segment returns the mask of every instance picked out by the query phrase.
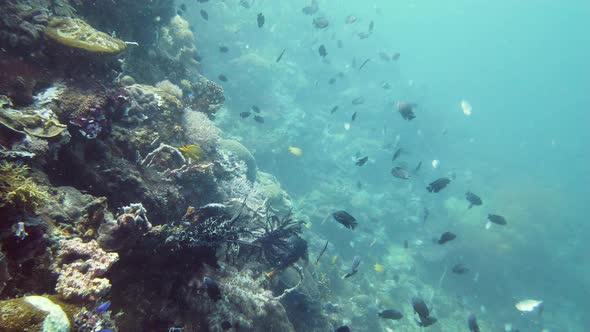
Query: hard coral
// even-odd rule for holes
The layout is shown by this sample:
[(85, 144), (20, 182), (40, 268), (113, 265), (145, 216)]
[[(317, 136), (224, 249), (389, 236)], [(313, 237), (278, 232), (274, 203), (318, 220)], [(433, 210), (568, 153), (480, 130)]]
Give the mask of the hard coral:
[(56, 287), (56, 292), (65, 299), (71, 300), (94, 301), (104, 296), (110, 291), (111, 285), (108, 279), (102, 277), (119, 258), (118, 253), (107, 253), (93, 240), (84, 244), (80, 238), (74, 238), (67, 240), (61, 241), (59, 250), (56, 258), (52, 266), (53, 270), (59, 274)]
[(102, 224), (98, 231), (100, 233), (98, 240), (101, 246), (107, 250), (118, 250), (122, 248), (128, 248), (134, 245), (141, 236), (148, 231), (151, 227), (146, 215), (147, 212), (141, 203), (136, 204), (132, 204), (128, 207), (123, 208), (124, 213), (118, 216), (116, 221), (110, 221)]
[(98, 31), (81, 19), (62, 17), (54, 17), (45, 30), (46, 35), (57, 43), (72, 49), (82, 50), (94, 54), (116, 54), (121, 52), (126, 49), (126, 43), (105, 33)]
[(189, 144), (196, 144), (198, 145), (207, 151), (216, 147), (221, 135), (221, 131), (204, 113), (187, 110), (183, 115), (183, 125), (185, 129), (185, 135)]
[(192, 85), (192, 95), (188, 95), (191, 102), (191, 108), (195, 110), (211, 114), (217, 112), (223, 104), (225, 100), (223, 88), (215, 83), (203, 78)]
[(4, 47), (8, 49), (13, 48), (27, 49), (34, 46), (40, 39), (42, 31), (48, 23), (48, 11), (44, 8), (34, 8), (29, 5), (16, 4), (12, 1), (4, 1), (0, 8), (2, 14), (0, 18), (0, 47)]

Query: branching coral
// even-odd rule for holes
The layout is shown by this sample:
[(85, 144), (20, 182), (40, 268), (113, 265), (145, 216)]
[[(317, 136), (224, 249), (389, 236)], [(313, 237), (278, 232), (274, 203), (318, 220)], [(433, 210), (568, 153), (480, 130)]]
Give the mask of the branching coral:
[(108, 279), (102, 277), (119, 258), (118, 253), (107, 253), (98, 246), (97, 242), (93, 240), (84, 244), (80, 238), (74, 238), (62, 241), (56, 258), (52, 266), (53, 270), (59, 274), (56, 290), (64, 299), (73, 300), (87, 300), (94, 301), (104, 296), (110, 290), (111, 285)]
[(21, 208), (27, 210), (33, 210), (48, 200), (48, 196), (46, 189), (36, 183), (32, 178), (27, 176), (29, 170), (29, 166), (7, 161), (2, 161), (0, 164), (0, 207), (9, 205), (17, 208)]

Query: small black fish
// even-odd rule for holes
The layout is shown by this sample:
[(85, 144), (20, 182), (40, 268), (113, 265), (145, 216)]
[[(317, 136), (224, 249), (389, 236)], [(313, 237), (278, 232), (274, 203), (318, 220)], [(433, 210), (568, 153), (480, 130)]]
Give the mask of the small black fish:
[(351, 122), (354, 122), (356, 120), (357, 112), (354, 112), (351, 117)]
[(404, 168), (400, 166), (396, 166), (391, 169), (391, 174), (395, 177), (401, 179), (407, 180), (410, 179), (410, 175), (408, 171)]
[(365, 60), (361, 65), (358, 70), (360, 71), (371, 59), (369, 58)]
[(246, 118), (250, 116), (251, 114), (251, 112), (245, 111), (243, 112), (242, 112), (239, 114), (241, 118)]
[(396, 61), (400, 58), (401, 54), (399, 53), (395, 53), (394, 55), (393, 53), (392, 60)]
[(423, 320), (429, 317), (430, 313), (425, 301), (418, 297), (413, 297), (412, 300), (412, 305), (415, 313), (419, 315), (419, 317)]
[(418, 321), (417, 322), (418, 325), (422, 327), (427, 327), (432, 325), (436, 323), (437, 322), (437, 318), (430, 316), (428, 317), (422, 318)]
[(228, 80), (228, 79), (224, 74), (220, 74), (218, 77), (219, 80), (223, 82), (227, 82)]
[(350, 332), (350, 328), (348, 326), (344, 325), (344, 326), (339, 327), (334, 331), (337, 332)]
[(470, 314), (467, 321), (469, 330), (472, 332), (480, 332), (480, 329), (477, 322), (476, 318), (474, 314)]
[(260, 112), (260, 110), (258, 106), (256, 105), (252, 105), (251, 108), (255, 113), (259, 114)]
[(358, 224), (357, 220), (351, 215), (347, 212), (342, 210), (341, 210), (334, 212), (332, 215), (335, 220), (346, 227), (347, 228), (354, 230), (355, 228)]
[(468, 209), (470, 209), (474, 206), (478, 206), (482, 205), (482, 201), (480, 197), (470, 191), (468, 191), (465, 195), (469, 203)]
[(470, 271), (467, 267), (460, 263), (455, 265), (452, 268), (452, 272), (456, 274), (461, 275), (468, 273)]
[(254, 118), (255, 121), (259, 123), (264, 123), (265, 121), (263, 117), (258, 115), (255, 115)]
[(232, 328), (232, 324), (228, 321), (226, 320), (221, 323), (221, 326), (222, 330), (226, 331)]
[(403, 314), (400, 312), (394, 309), (389, 309), (385, 310), (381, 311), (383, 312), (378, 313), (378, 316), (385, 319), (399, 320), (399, 319), (403, 318)]
[(263, 27), (263, 26), (265, 22), (265, 18), (263, 14), (262, 13), (258, 13), (257, 18), (257, 25), (259, 28)]
[(320, 9), (316, 0), (312, 0), (311, 5), (302, 8), (302, 12), (307, 15), (313, 15)]
[(374, 23), (372, 20), (369, 25), (369, 32), (372, 32), (374, 28)]
[(432, 182), (428, 185), (426, 189), (430, 192), (438, 193), (438, 192), (444, 188), (449, 184), (451, 180), (448, 178), (444, 177), (436, 180)]
[(399, 158), (399, 157), (403, 151), (403, 149), (402, 148), (398, 148), (394, 153), (392, 159), (392, 161), (394, 161)]
[(216, 301), (220, 299), (221, 299), (221, 291), (219, 287), (219, 284), (213, 279), (208, 277), (204, 277), (203, 280), (203, 286), (205, 289), (208, 295), (212, 300)]
[(229, 50), (229, 48), (225, 46), (220, 46), (219, 48), (219, 52), (223, 53), (227, 53)]
[(366, 156), (364, 157), (359, 159), (354, 163), (358, 166), (361, 166), (365, 165), (368, 160), (368, 156)]
[(336, 78), (330, 78), (328, 82), (330, 85), (334, 84), (336, 82)]
[(502, 216), (494, 214), (488, 214), (488, 218), (490, 222), (500, 225), (507, 225), (507, 223), (506, 219)]
[(318, 51), (318, 52), (320, 56), (325, 58), (327, 55), (328, 54), (324, 45), (323, 44), (319, 46)]
[(277, 57), (275, 62), (278, 63), (282, 58), (286, 50), (287, 49), (283, 49), (279, 56)]
[(442, 245), (455, 239), (456, 237), (456, 235), (454, 233), (450, 232), (446, 231), (448, 232), (445, 232), (441, 235), (439, 241), (438, 239), (437, 243)]
[(358, 190), (362, 189), (363, 186), (361, 181), (359, 180), (356, 185), (357, 189), (360, 189)]
[(407, 249), (409, 248), (409, 245), (407, 240), (404, 240), (404, 248)]
[(201, 17), (205, 20), (208, 20), (209, 17), (207, 11), (206, 11), (202, 9), (201, 8), (200, 13)]
[(398, 111), (404, 120), (410, 121), (415, 118), (414, 109), (417, 105), (414, 103), (399, 102), (396, 104), (397, 108)]
[(360, 96), (362, 97), (358, 97), (352, 100), (352, 104), (355, 105), (360, 105), (364, 103), (365, 102), (364, 97)]
[(329, 23), (329, 21), (324, 17), (316, 17), (318, 18), (314, 18), (312, 23), (315, 28), (319, 29), (323, 29), (328, 27)]
[(338, 109), (338, 106), (335, 106), (331, 109), (330, 114), (334, 114)]
[(342, 279), (346, 279), (354, 275), (358, 272), (358, 267), (360, 264), (361, 260), (360, 256), (355, 256), (352, 264), (351, 271), (345, 274), (342, 278)]
[(387, 82), (382, 82), (381, 84), (381, 88), (385, 89), (386, 90), (392, 89), (391, 88), (391, 84)]

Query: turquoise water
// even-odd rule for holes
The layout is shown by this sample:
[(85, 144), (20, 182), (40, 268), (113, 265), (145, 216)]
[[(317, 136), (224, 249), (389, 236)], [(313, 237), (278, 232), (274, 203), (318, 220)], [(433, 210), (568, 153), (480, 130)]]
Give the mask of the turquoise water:
[[(189, 15), (196, 28), (196, 38), (205, 57), (203, 70), (211, 76), (223, 71), (234, 77), (224, 86), (229, 102), (219, 121), (226, 132), (240, 136), (255, 153), (260, 166), (276, 175), (302, 209), (311, 208), (310, 199), (320, 198), (312, 204), (344, 208), (361, 216), (361, 226), (355, 235), (318, 224), (321, 217), (310, 212), (313, 233), (335, 241), (342, 256), (361, 251), (376, 262), (387, 260), (376, 247), (350, 247), (348, 242), (377, 237), (379, 248), (411, 238), (427, 241), (441, 231), (451, 228), (460, 234), (460, 242), (435, 263), (420, 263), (427, 282), (437, 283), (443, 262), (460, 259), (479, 274), (479, 281), (463, 283), (446, 277), (441, 291), (466, 297), (469, 310), (487, 309), (481, 316), (498, 331), (509, 321), (527, 331), (540, 330), (538, 318), (522, 317), (512, 306), (518, 299), (530, 297), (543, 299), (547, 305), (541, 324), (552, 331), (586, 330), (590, 324), (584, 313), (588, 295), (586, 247), (587, 185), (590, 181), (586, 144), (588, 140), (590, 68), (590, 37), (586, 32), (590, 5), (583, 1), (563, 3), (551, 1), (458, 1), (446, 2), (420, 1), (337, 1), (320, 3), (319, 15), (329, 18), (330, 26), (325, 30), (312, 29), (311, 18), (299, 12), (304, 2), (283, 3), (257, 1), (251, 10), (213, 3), (207, 6), (210, 16), (208, 23)], [(443, 206), (446, 199), (459, 198), (470, 188), (484, 198), (483, 214), (494, 211), (505, 214), (510, 222), (507, 228), (486, 230), (481, 215), (456, 216)], [(413, 179), (410, 186), (389, 176), (391, 149), (382, 148), (400, 134), (400, 145), (410, 151), (402, 158), (412, 167), (422, 160), (423, 173)], [(411, 214), (408, 197), (420, 197), (433, 212), (425, 227), (402, 217)], [(243, 125), (235, 115), (255, 103), (266, 111), (267, 123), (263, 126)], [(434, 196), (423, 190), (423, 184), (452, 171), (458, 176), (446, 191)], [(394, 112), (393, 103), (399, 100), (418, 102), (417, 119), (406, 123)], [(264, 66), (237, 65), (234, 59), (253, 52), (271, 62)], [(360, 169), (351, 161), (357, 151), (369, 156), (370, 162)], [(398, 62), (381, 62), (379, 51), (402, 54)], [(252, 16), (260, 10), (267, 18), (264, 29), (256, 28)], [(361, 40), (355, 33), (366, 30), (371, 19), (376, 23), (371, 37)], [(473, 104), (472, 116), (464, 116), (459, 106), (462, 98)], [(359, 115), (348, 132), (341, 128), (355, 110)], [(358, 64), (370, 57), (371, 61), (360, 71), (350, 67), (353, 56)], [(325, 44), (329, 55), (324, 62), (316, 52), (319, 45)], [(229, 55), (217, 55), (217, 44), (231, 45)], [(301, 157), (288, 154), (287, 145), (303, 148)], [(351, 100), (361, 95), (366, 99), (364, 105), (351, 106)], [(284, 47), (288, 50), (278, 65), (272, 61)], [(352, 14), (359, 18), (355, 24), (345, 25), (344, 18)], [(339, 72), (345, 75), (331, 86), (327, 81)], [(435, 170), (429, 165), (432, 159), (440, 159), (440, 168)], [(392, 85), (391, 91), (379, 87), (384, 80)], [(335, 104), (340, 107), (333, 116), (328, 113)], [(355, 186), (357, 181), (364, 183), (363, 190)], [(373, 263), (364, 263), (368, 274)]]

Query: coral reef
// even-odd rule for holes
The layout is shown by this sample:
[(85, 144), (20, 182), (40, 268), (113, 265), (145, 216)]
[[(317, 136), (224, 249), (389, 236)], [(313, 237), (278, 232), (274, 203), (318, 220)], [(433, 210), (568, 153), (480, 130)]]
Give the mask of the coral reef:
[(182, 99), (183, 93), (182, 89), (168, 80), (157, 82), (155, 86), (159, 89), (168, 93), (169, 94), (174, 96), (179, 99)]
[(22, 209), (26, 211), (34, 210), (47, 201), (48, 195), (47, 190), (35, 182), (32, 178), (27, 176), (29, 169), (28, 165), (19, 164), (5, 160), (0, 162), (0, 208), (8, 205), (16, 209)]
[[(246, 176), (249, 181), (253, 183), (256, 181), (257, 171), (257, 167), (256, 160), (248, 149), (238, 141), (229, 139), (220, 139), (219, 146), (220, 154), (229, 154), (230, 156), (223, 156), (225, 161), (234, 156), (237, 160), (245, 163), (247, 168), (246, 172)], [(235, 162), (228, 162), (227, 165), (236, 164)]]
[(221, 130), (215, 126), (215, 125), (204, 113), (188, 110), (183, 113), (183, 125), (185, 129), (185, 136), (187, 141), (191, 144), (197, 144), (207, 151), (216, 147), (221, 136)]
[(39, 40), (45, 28), (49, 22), (49, 12), (46, 8), (38, 7), (14, 1), (4, 1), (0, 6), (0, 10), (3, 14), (0, 20), (0, 47), (7, 48), (18, 48), (31, 49)]
[(147, 212), (141, 203), (136, 204), (132, 204), (128, 207), (123, 207), (123, 213), (117, 217), (116, 221), (107, 221), (101, 224), (98, 230), (99, 236), (97, 240), (100, 246), (106, 250), (113, 251), (119, 251), (123, 248), (128, 248), (133, 246), (143, 234), (147, 232), (151, 227), (146, 215)]
[(111, 285), (108, 279), (102, 277), (118, 259), (118, 253), (107, 253), (98, 246), (97, 242), (93, 240), (84, 244), (80, 238), (74, 238), (61, 241), (52, 269), (59, 275), (56, 286), (56, 292), (65, 299), (69, 300), (88, 301), (86, 300), (94, 301), (106, 295), (111, 290)]
[(210, 114), (216, 113), (222, 106), (225, 101), (224, 92), (222, 87), (213, 82), (201, 77), (198, 81), (192, 84), (189, 95), (190, 104), (192, 109), (195, 110)]

